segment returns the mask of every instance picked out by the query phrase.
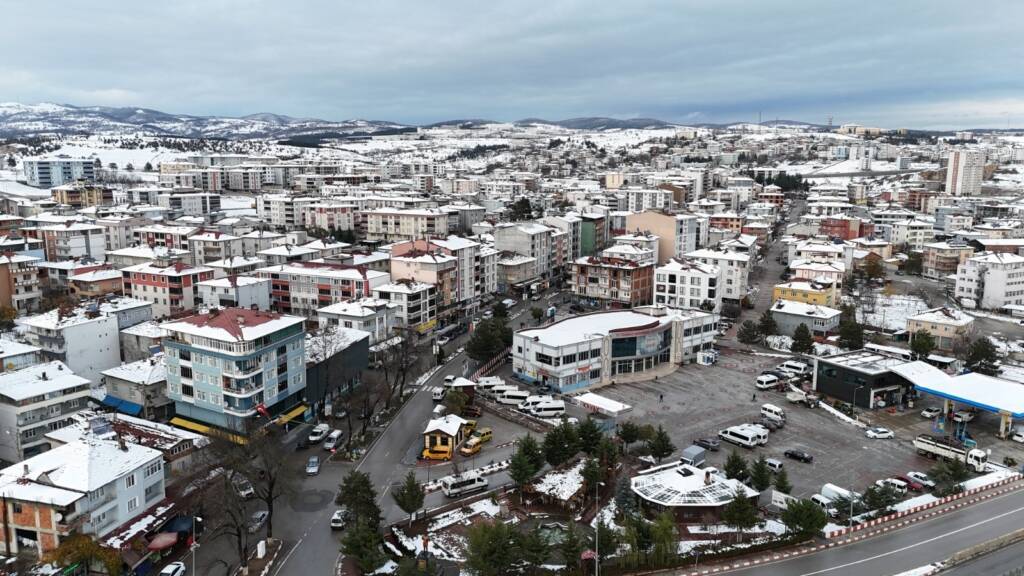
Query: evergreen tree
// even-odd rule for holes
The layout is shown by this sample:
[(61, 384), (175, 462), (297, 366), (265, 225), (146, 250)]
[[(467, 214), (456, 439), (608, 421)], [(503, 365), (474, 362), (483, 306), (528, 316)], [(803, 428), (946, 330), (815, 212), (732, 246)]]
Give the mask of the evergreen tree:
[(640, 430), (638, 426), (631, 421), (627, 420), (619, 425), (618, 429), (616, 432), (617, 435), (623, 443), (624, 447), (624, 451), (628, 451), (630, 445), (640, 439)]
[(572, 574), (578, 572), (580, 561), (580, 557), (584, 549), (584, 542), (576, 526), (575, 522), (568, 522), (568, 526), (559, 547), (561, 553), (569, 573)]
[(536, 573), (545, 562), (550, 554), (550, 549), (547, 541), (538, 524), (533, 530), (515, 532), (515, 547), (519, 553), (519, 557), (529, 568), (528, 573)]
[(925, 330), (919, 330), (913, 334), (910, 346), (911, 350), (917, 359), (926, 359), (936, 347), (935, 339), (929, 331)]
[(752, 487), (760, 492), (767, 490), (772, 485), (772, 475), (764, 455), (762, 453), (750, 468), (750, 477)]
[(840, 324), (838, 345), (846, 350), (858, 350), (864, 348), (864, 330), (862, 325), (854, 320), (848, 321), (843, 320)]
[(863, 270), (866, 277), (870, 279), (883, 278), (885, 275), (885, 270), (880, 258), (868, 258), (863, 266)]
[(727, 478), (733, 479), (742, 480), (749, 476), (747, 460), (733, 448), (728, 456), (723, 469)]
[(445, 406), (448, 414), (460, 415), (469, 401), (468, 395), (464, 392), (458, 389), (454, 389), (445, 394), (443, 403)]
[(617, 510), (625, 517), (632, 517), (638, 512), (638, 508), (635, 495), (632, 490), (630, 479), (627, 475), (622, 475), (616, 485), (615, 500)]
[(802, 499), (797, 501), (789, 503), (781, 515), (781, 520), (789, 532), (804, 538), (810, 538), (816, 535), (824, 528), (828, 521), (827, 515), (818, 504), (807, 499)]
[(581, 471), (581, 475), (585, 483), (587, 492), (589, 493), (594, 491), (596, 486), (603, 481), (605, 471), (596, 459), (592, 458), (587, 458)]
[(783, 468), (775, 475), (774, 482), (774, 488), (780, 492), (788, 494), (792, 491), (792, 486), (788, 479), (788, 474), (785, 468)]
[(765, 337), (777, 334), (778, 330), (777, 324), (770, 310), (765, 310), (760, 317), (757, 326), (759, 334), (763, 337)]
[(537, 307), (531, 307), (531, 314), (536, 324), (540, 324), (544, 316), (544, 312), (541, 308)]
[(733, 498), (722, 510), (722, 519), (724, 523), (733, 528), (738, 532), (744, 532), (749, 530), (759, 523), (758, 510), (755, 505), (746, 495), (741, 487), (736, 493)]
[(613, 441), (608, 437), (603, 434), (598, 445), (597, 456), (603, 467), (609, 470), (613, 470), (619, 459), (619, 450)]
[(517, 569), (516, 565), (519, 558), (518, 547), (514, 545), (516, 538), (513, 527), (503, 522), (496, 521), (476, 523), (467, 529), (466, 566), (477, 576), (503, 576), (516, 573)]
[(651, 536), (653, 543), (652, 560), (656, 566), (666, 566), (672, 563), (677, 557), (679, 537), (678, 530), (674, 518), (670, 512), (664, 510), (657, 518), (651, 528)]
[(535, 474), (541, 470), (545, 463), (545, 458), (544, 453), (536, 439), (530, 434), (519, 439), (517, 450), (523, 453), (532, 466), (533, 473)]
[(391, 492), (393, 498), (400, 508), (409, 515), (409, 522), (411, 526), (413, 518), (413, 514), (422, 507), (425, 497), (425, 492), (423, 488), (417, 481), (414, 471), (410, 470), (407, 475), (403, 484), (397, 489)]
[(948, 461), (941, 461), (934, 466), (929, 472), (929, 476), (936, 484), (935, 495), (942, 496), (951, 495), (963, 491), (962, 483), (970, 477), (970, 470), (963, 461), (955, 459)]
[(675, 447), (667, 433), (660, 424), (653, 438), (647, 444), (651, 454), (659, 463), (675, 451)]
[(543, 444), (543, 449), (546, 461), (554, 468), (566, 462), (578, 452), (578, 446), (574, 428), (571, 424), (564, 422), (549, 431), (545, 436)]
[(146, 162), (144, 166), (144, 171), (147, 172), (152, 172), (153, 170), (153, 166), (150, 162)]
[(995, 347), (987, 336), (982, 336), (972, 342), (969, 347), (965, 364), (969, 370), (983, 374), (993, 376), (997, 375), (1000, 371), (998, 364), (1000, 357)]
[(805, 323), (801, 323), (794, 332), (793, 341), (791, 348), (791, 352), (798, 354), (814, 354), (814, 341), (810, 330)]
[(378, 529), (381, 517), (380, 509), (376, 503), (376, 492), (368, 474), (353, 470), (344, 477), (338, 494), (336, 498), (336, 503), (345, 507), (354, 518), (358, 518), (366, 523), (375, 533)]
[(737, 338), (741, 343), (748, 344), (755, 344), (761, 342), (762, 336), (758, 329), (758, 325), (752, 321), (746, 320), (741, 324), (737, 334)]
[(880, 487), (875, 484), (866, 490), (862, 499), (865, 506), (872, 511), (875, 517), (880, 517), (885, 515), (889, 512), (891, 507), (898, 501), (898, 496), (893, 488), (889, 486)]
[(614, 556), (617, 550), (619, 542), (619, 535), (604, 522), (603, 519), (599, 519), (594, 535), (591, 539), (591, 547), (600, 554), (598, 561), (603, 562), (604, 559)]
[(590, 418), (585, 418), (577, 427), (577, 433), (579, 440), (579, 445), (580, 449), (590, 455), (595, 454), (602, 438), (602, 434), (596, 422)]
[(368, 520), (355, 515), (357, 519), (354, 525), (348, 529), (342, 538), (342, 550), (346, 556), (354, 559), (359, 569), (364, 575), (374, 571), (385, 563), (385, 558), (380, 548), (380, 536)]

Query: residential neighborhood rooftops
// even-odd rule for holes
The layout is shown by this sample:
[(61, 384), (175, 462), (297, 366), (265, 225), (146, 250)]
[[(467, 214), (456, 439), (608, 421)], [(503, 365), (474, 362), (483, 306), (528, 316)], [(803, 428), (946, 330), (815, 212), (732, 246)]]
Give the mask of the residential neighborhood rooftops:
[(62, 362), (55, 360), (0, 374), (0, 395), (17, 402), (36, 397), (43, 397), (48, 394), (82, 386), (89, 386), (89, 380), (76, 375)]
[(285, 315), (269, 312), (239, 308), (224, 308), (165, 323), (160, 326), (165, 330), (230, 342), (239, 341), (252, 341), (284, 329), (294, 325), (300, 325), (305, 321), (301, 317)]

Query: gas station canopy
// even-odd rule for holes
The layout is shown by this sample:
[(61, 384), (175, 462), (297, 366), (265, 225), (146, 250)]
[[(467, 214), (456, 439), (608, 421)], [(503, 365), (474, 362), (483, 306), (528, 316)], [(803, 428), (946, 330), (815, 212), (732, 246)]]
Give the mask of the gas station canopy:
[(1007, 414), (1016, 419), (1024, 418), (1024, 385), (1013, 381), (988, 376), (978, 373), (969, 373), (956, 376), (951, 376), (923, 361), (914, 361), (891, 368), (892, 372), (896, 373), (911, 383), (919, 390), (935, 396), (997, 414)]

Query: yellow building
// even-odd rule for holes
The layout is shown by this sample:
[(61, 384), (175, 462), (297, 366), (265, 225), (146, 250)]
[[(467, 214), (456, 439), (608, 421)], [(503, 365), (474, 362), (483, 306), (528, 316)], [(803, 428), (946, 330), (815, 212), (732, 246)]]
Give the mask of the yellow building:
[(838, 297), (835, 285), (816, 282), (802, 281), (794, 281), (776, 285), (773, 290), (772, 302), (781, 299), (828, 307), (836, 307)]
[(454, 415), (448, 415), (441, 418), (434, 419), (428, 422), (423, 434), (424, 444), (421, 457), (430, 460), (450, 460), (459, 444), (461, 444), (467, 434), (469, 421)]

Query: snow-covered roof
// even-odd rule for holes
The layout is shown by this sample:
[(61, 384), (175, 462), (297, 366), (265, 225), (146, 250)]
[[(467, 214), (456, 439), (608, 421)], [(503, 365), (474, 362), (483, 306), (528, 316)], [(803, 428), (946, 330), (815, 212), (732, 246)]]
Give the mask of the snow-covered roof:
[(454, 251), (481, 245), (477, 242), (460, 236), (451, 235), (444, 239), (432, 239), (430, 242), (442, 248)]
[(346, 301), (333, 304), (318, 309), (318, 313), (333, 314), (342, 316), (357, 317), (366, 317), (376, 315), (383, 308), (399, 308), (398, 304), (382, 299), (365, 297), (358, 300)]
[(224, 308), (161, 324), (162, 329), (226, 342), (253, 341), (295, 325), (301, 326), (305, 320), (300, 317), (240, 308)]
[(0, 395), (17, 402), (38, 396), (42, 396), (82, 386), (88, 386), (90, 381), (74, 374), (63, 362), (55, 361), (38, 364), (18, 370), (0, 374)]
[(434, 431), (438, 431), (449, 436), (456, 437), (463, 425), (467, 424), (467, 420), (455, 415), (447, 415), (442, 418), (433, 419), (428, 422), (424, 431), (424, 435)]
[(250, 265), (256, 265), (265, 264), (267, 260), (255, 257), (235, 256), (205, 263), (205, 266), (213, 268), (232, 268)]
[(121, 256), (156, 260), (160, 258), (166, 258), (179, 256), (183, 257), (188, 255), (189, 251), (181, 249), (156, 246), (141, 245), (113, 250), (106, 253), (109, 259), (110, 256)]
[(149, 385), (165, 382), (167, 374), (165, 355), (159, 353), (150, 358), (144, 359), (114, 367), (100, 372), (106, 376), (138, 384)]
[(601, 413), (612, 416), (617, 416), (623, 414), (632, 410), (632, 406), (592, 392), (586, 392), (574, 397), (574, 401), (585, 408), (596, 410)]
[(226, 277), (201, 281), (196, 285), (205, 286), (209, 286), (217, 288), (231, 288), (241, 286), (247, 286), (264, 283), (269, 284), (271, 279), (240, 275), (234, 275)]
[(335, 326), (330, 326), (322, 329), (318, 334), (306, 334), (305, 353), (305, 359), (307, 363), (313, 363), (325, 360), (346, 349), (353, 344), (361, 340), (371, 338), (371, 333), (362, 330)]
[(818, 318), (831, 319), (840, 315), (842, 311), (822, 306), (809, 304), (801, 302), (782, 299), (778, 299), (771, 307), (772, 313), (776, 312), (813, 318)]
[(631, 478), (631, 490), (645, 500), (660, 506), (683, 507), (717, 507), (726, 505), (733, 500), (738, 492), (749, 498), (756, 497), (758, 493), (737, 480), (724, 478), (708, 470), (704, 470), (681, 463), (673, 463), (643, 471), (638, 475)]
[(80, 493), (92, 492), (153, 461), (162, 459), (162, 453), (155, 449), (126, 442), (121, 446), (117, 440), (106, 440), (91, 437), (53, 448), (0, 471), (0, 482), (8, 481), (44, 484)]
[(69, 280), (79, 282), (97, 282), (107, 280), (121, 279), (122, 275), (120, 270), (110, 269), (101, 269), (73, 275), (69, 277)]
[(917, 389), (935, 395), (995, 413), (1007, 412), (1014, 418), (1024, 418), (1024, 384), (974, 372), (954, 376), (950, 376), (938, 369), (922, 361), (915, 361), (893, 367), (892, 371), (898, 374), (914, 384)]
[(162, 329), (159, 323), (153, 320), (144, 322), (122, 329), (120, 333), (149, 338), (162, 338), (164, 334)]
[(14, 254), (6, 255), (7, 254), (0, 256), (0, 264), (22, 263), (29, 262), (37, 261), (41, 261), (41, 259), (36, 257), (28, 256), (20, 254)]
[(939, 307), (922, 312), (909, 317), (908, 320), (938, 324), (961, 326), (965, 326), (973, 323), (974, 318), (959, 310), (943, 307)]
[[(105, 439), (115, 439), (118, 435), (126, 441), (163, 451), (169, 450), (184, 441), (191, 441), (194, 447), (203, 447), (210, 443), (206, 436), (177, 427), (119, 413), (101, 413), (90, 410), (85, 410), (71, 415), (69, 425), (46, 433), (46, 437), (62, 444), (67, 444), (89, 437)], [(112, 424), (108, 427), (92, 425), (98, 419), (104, 420)]]
[(585, 462), (580, 460), (570, 467), (562, 470), (554, 470), (546, 474), (533, 483), (533, 490), (538, 493), (548, 495), (562, 501), (567, 501), (577, 494), (583, 486), (583, 479), (582, 472)]
[(338, 250), (350, 247), (351, 244), (343, 242), (328, 242), (322, 239), (318, 239), (303, 245), (301, 247), (317, 250), (332, 250), (336, 249)]
[(717, 276), (720, 272), (720, 268), (713, 264), (707, 264), (695, 259), (684, 258), (680, 259), (675, 258), (671, 258), (663, 265), (657, 268), (656, 272), (660, 273), (665, 272), (698, 272), (702, 274)]
[(28, 344), (12, 340), (4, 339), (0, 338), (0, 362), (7, 358), (20, 355), (40, 352), (41, 348)]
[(192, 266), (183, 262), (176, 262), (166, 266), (159, 265), (153, 262), (146, 262), (123, 268), (122, 270), (131, 273), (151, 274), (161, 276), (169, 276), (173, 277), (200, 274), (206, 272), (212, 272), (213, 270), (204, 266)]
[(731, 260), (741, 262), (749, 262), (749, 255), (744, 253), (706, 249), (695, 250), (684, 255), (690, 258), (705, 258), (711, 260)]
[(373, 270), (364, 270), (356, 267), (324, 263), (302, 262), (291, 263), (259, 268), (256, 272), (268, 274), (288, 274), (304, 276), (312, 276), (354, 280), (361, 280), (365, 277), (369, 280), (385, 277), (390, 278), (390, 273)]
[(405, 281), (401, 282), (395, 282), (381, 285), (373, 288), (374, 291), (409, 294), (426, 291), (433, 287), (433, 284), (411, 281)]
[(287, 257), (292, 256), (297, 256), (319, 254), (322, 250), (305, 246), (296, 246), (288, 244), (289, 245), (275, 246), (258, 252), (258, 254), (268, 256), (283, 256)]
[(567, 318), (543, 327), (521, 330), (516, 334), (535, 340), (543, 345), (557, 347), (578, 343), (589, 338), (604, 337), (613, 331), (637, 329), (650, 327), (667, 323), (672, 321), (672, 316), (655, 317), (628, 310), (599, 312)]

